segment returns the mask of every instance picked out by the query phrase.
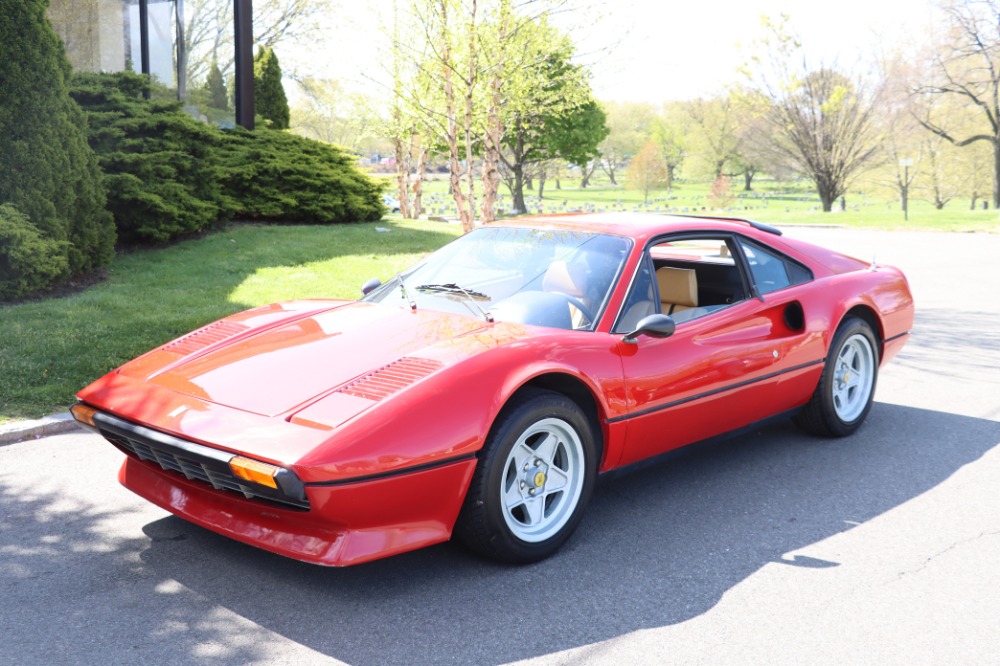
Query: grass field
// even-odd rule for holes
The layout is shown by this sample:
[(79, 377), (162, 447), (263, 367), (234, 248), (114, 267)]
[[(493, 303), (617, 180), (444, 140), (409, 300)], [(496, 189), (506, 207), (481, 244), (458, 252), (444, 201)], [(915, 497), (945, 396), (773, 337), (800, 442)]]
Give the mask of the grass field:
[[(563, 189), (555, 189), (554, 180), (548, 180), (542, 199), (526, 193), (526, 202), (530, 213), (556, 213), (580, 210), (597, 211), (631, 211), (744, 217), (771, 224), (817, 224), (876, 229), (901, 229), (964, 232), (981, 231), (1000, 232), (1000, 215), (994, 210), (969, 210), (968, 202), (953, 202), (940, 211), (927, 202), (916, 200), (909, 201), (909, 220), (905, 221), (899, 200), (889, 201), (853, 191), (846, 196), (846, 210), (824, 213), (810, 183), (782, 183), (764, 180), (754, 183), (753, 192), (742, 192), (742, 183), (733, 182), (731, 202), (721, 208), (711, 204), (708, 195), (711, 186), (707, 183), (680, 183), (672, 189), (651, 192), (646, 202), (641, 192), (633, 191), (598, 180), (596, 184), (585, 189), (577, 188), (578, 180), (563, 181)], [(432, 215), (454, 216), (455, 208), (444, 181), (438, 180), (427, 184), (426, 205)], [(510, 196), (504, 194), (499, 207), (510, 207)]]
[[(357, 298), (360, 285), (371, 276), (385, 279), (458, 235), (458, 226), (436, 222), (391, 220), (370, 224), (322, 226), (281, 226), (237, 225), (165, 248), (119, 254), (103, 282), (74, 295), (0, 307), (0, 421), (34, 418), (66, 408), (73, 400), (74, 392), (107, 371), (153, 347), (218, 318), (243, 309), (280, 300), (316, 297)], [(955, 204), (939, 212), (924, 202), (912, 202), (909, 224), (904, 223), (898, 202), (867, 201), (862, 194), (848, 194), (846, 212), (822, 213), (814, 194), (807, 186), (760, 182), (752, 195), (735, 200), (720, 212), (708, 205), (708, 184), (682, 184), (670, 191), (654, 193), (644, 205), (641, 194), (602, 184), (583, 190), (567, 187), (557, 190), (550, 180), (544, 199), (528, 198), (530, 212), (558, 212), (574, 210), (650, 211), (739, 216), (774, 224), (825, 224), (884, 229), (906, 228), (945, 231), (1000, 231), (996, 211), (972, 211)], [(427, 201), (431, 215), (452, 216), (455, 210), (443, 181), (429, 183)]]

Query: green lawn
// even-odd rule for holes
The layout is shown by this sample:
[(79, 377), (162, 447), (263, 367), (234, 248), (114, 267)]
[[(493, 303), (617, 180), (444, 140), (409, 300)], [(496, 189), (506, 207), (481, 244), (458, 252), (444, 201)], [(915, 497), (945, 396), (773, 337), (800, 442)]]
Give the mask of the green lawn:
[(39, 417), (72, 405), (74, 392), (113, 368), (147, 350), (213, 320), (247, 308), (280, 300), (319, 297), (357, 298), (361, 284), (370, 277), (387, 278), (458, 235), (459, 227), (437, 222), (384, 221), (370, 224), (319, 226), (238, 226), (166, 248), (138, 251), (116, 257), (106, 281), (72, 296), (0, 307), (0, 422)]
[[(596, 185), (580, 190), (577, 180), (562, 180), (563, 189), (555, 189), (555, 180), (547, 181), (543, 199), (537, 199), (537, 190), (530, 195), (526, 191), (526, 202), (530, 213), (557, 213), (577, 210), (653, 212), (744, 217), (771, 224), (816, 224), (890, 230), (901, 229), (965, 232), (978, 231), (1000, 232), (1000, 215), (994, 210), (969, 210), (967, 201), (954, 201), (940, 211), (924, 201), (910, 200), (909, 220), (905, 222), (899, 200), (891, 201), (857, 192), (846, 195), (847, 211), (824, 213), (810, 183), (787, 183), (763, 180), (754, 183), (752, 192), (742, 192), (742, 182), (733, 181), (731, 202), (720, 210), (709, 202), (710, 184), (682, 182), (672, 189), (651, 192), (646, 202), (642, 193), (597, 180)], [(435, 181), (428, 184), (426, 201), (431, 215), (455, 216), (455, 208), (444, 181)], [(500, 208), (510, 205), (510, 197), (502, 186)]]

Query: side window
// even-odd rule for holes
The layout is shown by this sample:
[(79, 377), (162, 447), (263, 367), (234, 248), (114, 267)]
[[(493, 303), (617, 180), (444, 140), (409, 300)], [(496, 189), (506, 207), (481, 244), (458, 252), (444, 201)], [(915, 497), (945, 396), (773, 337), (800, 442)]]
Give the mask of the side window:
[(717, 312), (747, 297), (739, 269), (732, 254), (738, 247), (732, 238), (724, 236), (697, 236), (686, 234), (659, 241), (646, 249), (644, 261), (637, 271), (631, 290), (614, 329), (615, 334), (630, 332), (642, 317), (655, 313), (668, 314), (679, 324)]
[(614, 328), (613, 333), (628, 333), (634, 330), (639, 321), (646, 316), (659, 312), (658, 304), (653, 289), (649, 257), (645, 256), (637, 271), (630, 293), (626, 300), (620, 317)]
[(809, 270), (800, 264), (774, 251), (764, 248), (758, 244), (743, 240), (741, 244), (755, 283), (758, 290), (762, 295), (812, 280), (813, 276)]

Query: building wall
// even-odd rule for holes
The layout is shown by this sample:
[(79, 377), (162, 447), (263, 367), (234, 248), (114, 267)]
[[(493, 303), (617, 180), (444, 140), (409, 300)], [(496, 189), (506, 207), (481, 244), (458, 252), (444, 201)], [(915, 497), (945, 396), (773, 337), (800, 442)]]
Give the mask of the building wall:
[(127, 0), (51, 0), (48, 15), (53, 27), (65, 44), (68, 58), (74, 69), (86, 71), (120, 71), (126, 68), (126, 42)]

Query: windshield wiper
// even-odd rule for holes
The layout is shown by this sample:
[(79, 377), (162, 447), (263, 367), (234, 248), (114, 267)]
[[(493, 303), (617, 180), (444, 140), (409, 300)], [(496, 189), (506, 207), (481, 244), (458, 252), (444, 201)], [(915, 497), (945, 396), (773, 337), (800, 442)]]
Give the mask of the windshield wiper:
[(460, 293), (464, 295), (473, 303), (483, 316), (486, 321), (490, 323), (495, 322), (492, 314), (481, 306), (476, 299), (487, 299), (491, 298), (487, 294), (473, 290), (468, 290), (455, 283), (444, 283), (442, 284), (426, 284), (416, 287), (417, 290), (426, 291), (436, 291), (450, 293)]
[(408, 302), (410, 309), (414, 311), (417, 309), (417, 305), (414, 299), (409, 296), (403, 279), (401, 274), (397, 272), (396, 277), (399, 283), (402, 297), (406, 299)]
[(426, 284), (416, 287), (417, 290), (430, 291), (438, 291), (452, 293), (461, 293), (471, 297), (489, 299), (487, 294), (474, 290), (466, 289), (454, 283), (446, 283), (442, 284)]

